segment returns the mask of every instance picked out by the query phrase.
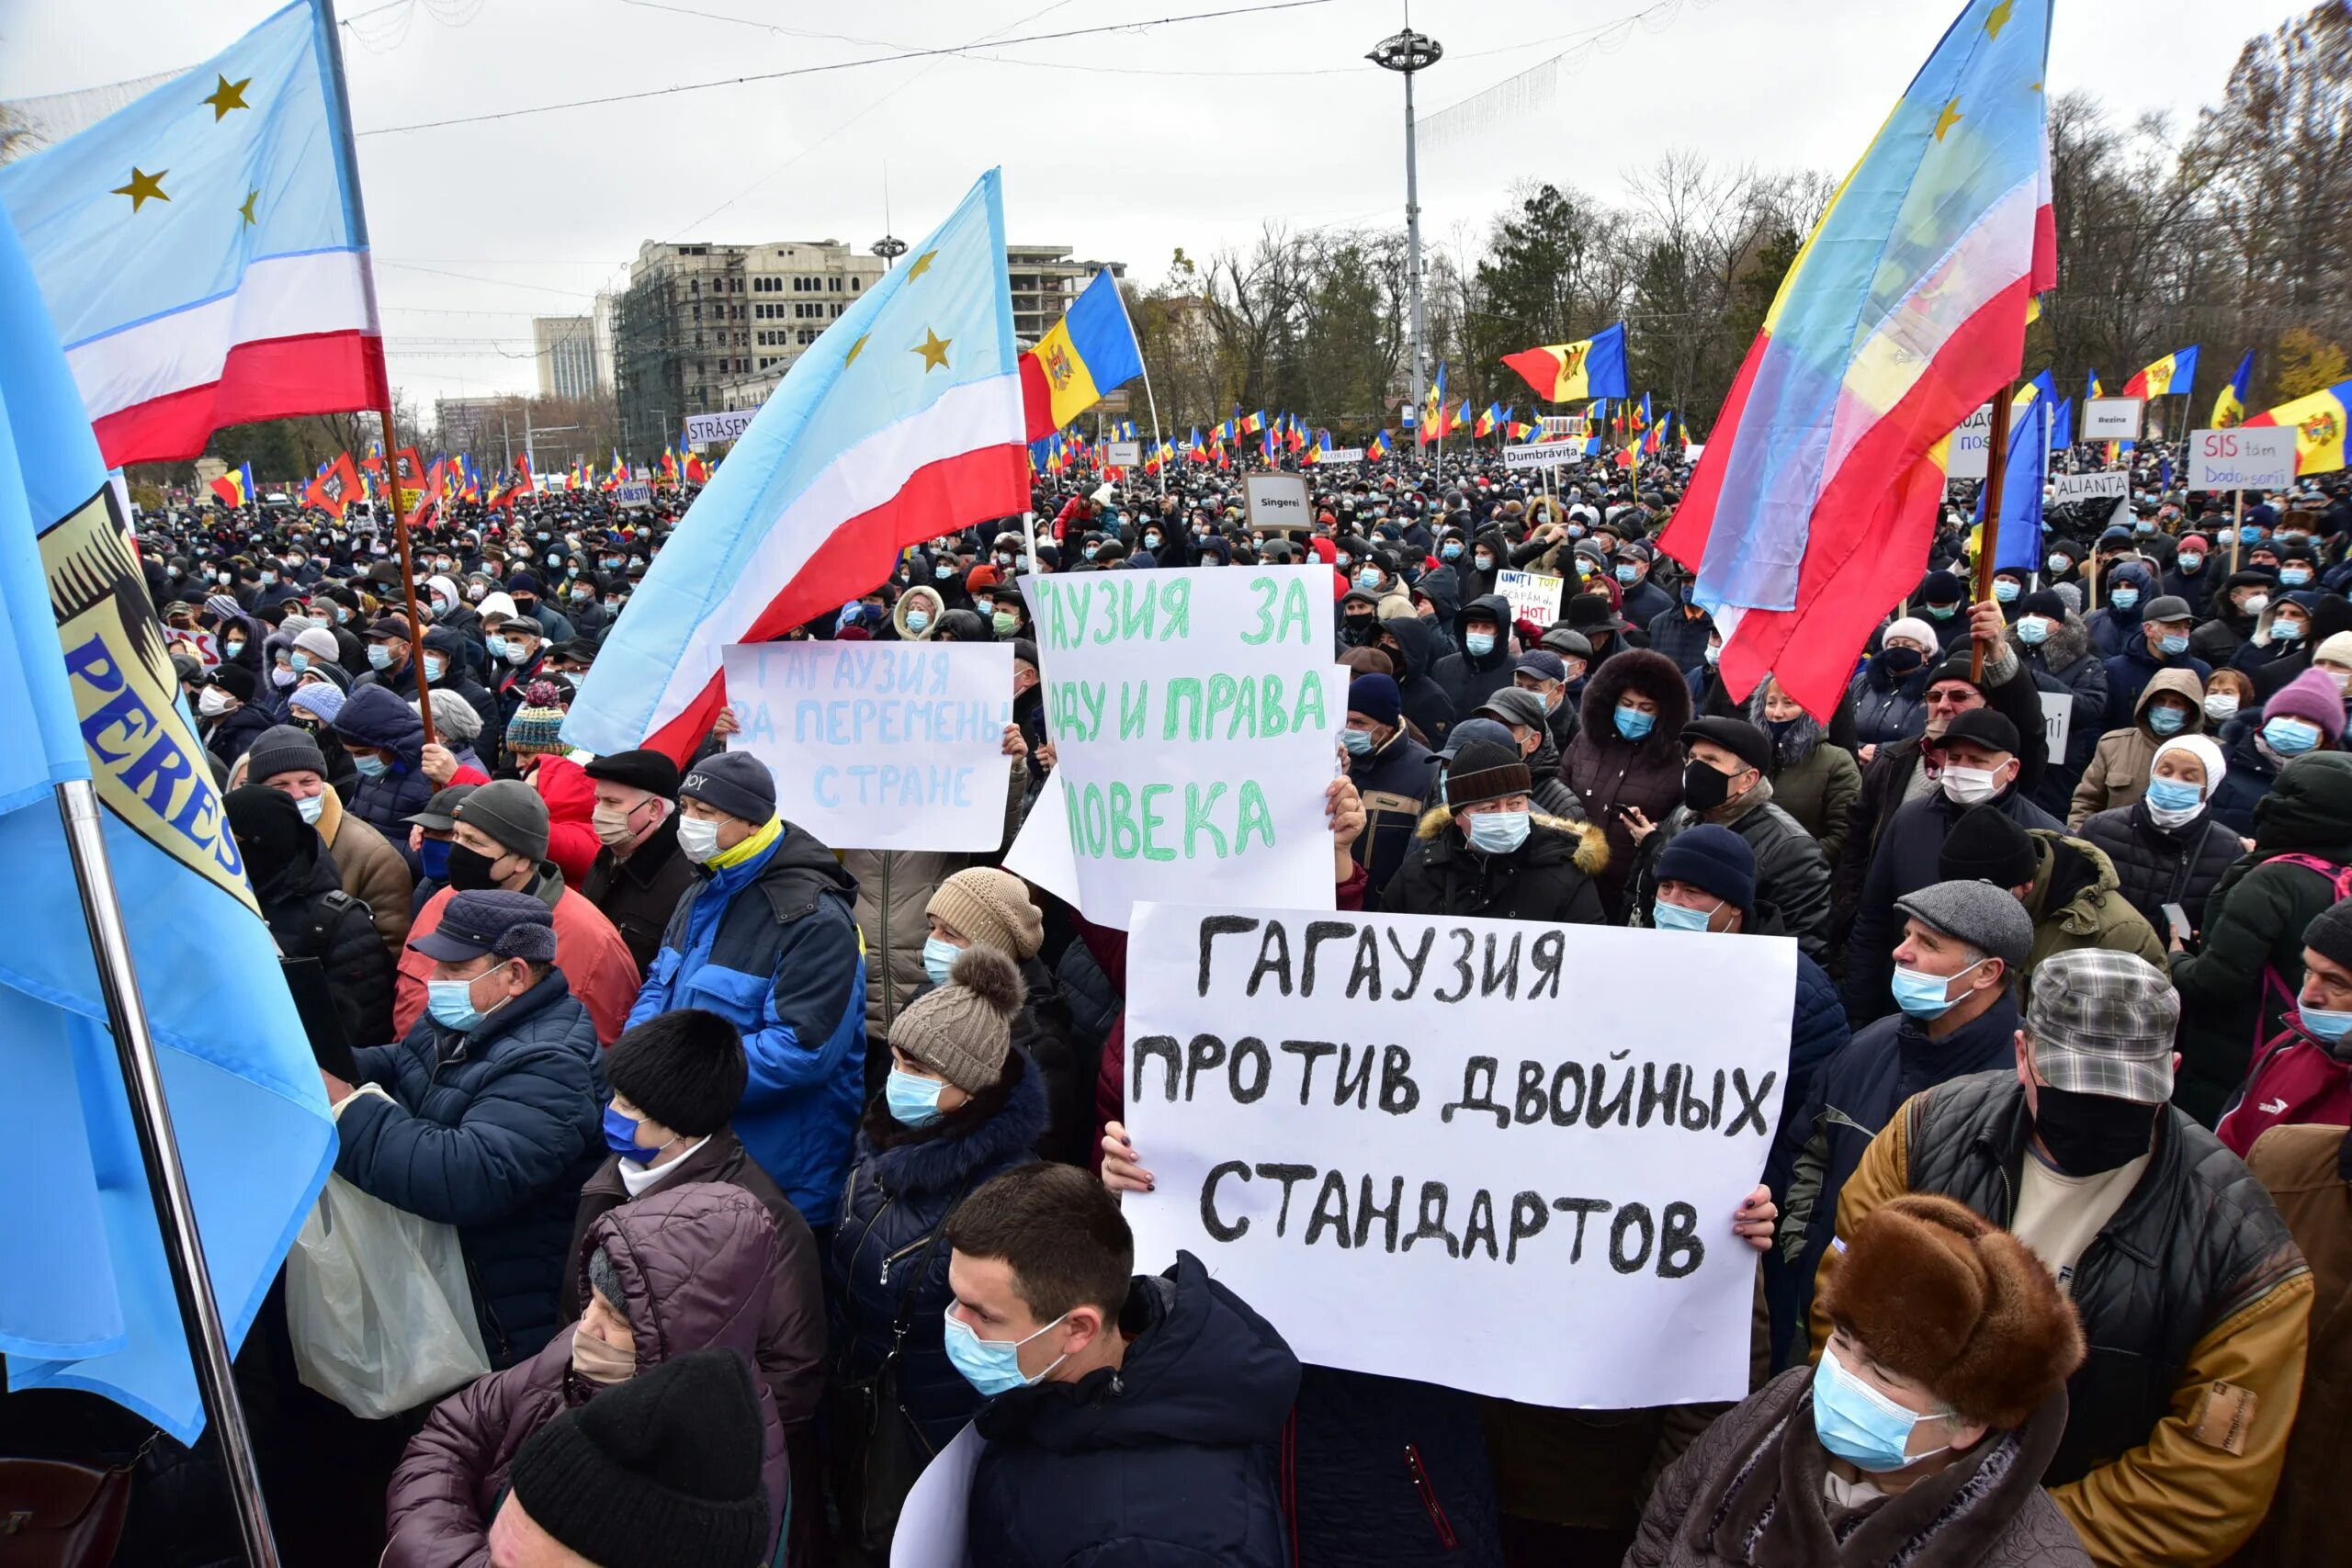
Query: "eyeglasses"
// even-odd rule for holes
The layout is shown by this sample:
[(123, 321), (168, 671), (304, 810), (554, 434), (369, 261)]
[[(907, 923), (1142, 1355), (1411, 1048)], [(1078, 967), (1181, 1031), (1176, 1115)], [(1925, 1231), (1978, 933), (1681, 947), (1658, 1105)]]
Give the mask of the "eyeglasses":
[(1982, 699), (1979, 693), (1969, 687), (1948, 687), (1932, 689), (1927, 694), (1927, 700), (1930, 706), (1961, 706)]

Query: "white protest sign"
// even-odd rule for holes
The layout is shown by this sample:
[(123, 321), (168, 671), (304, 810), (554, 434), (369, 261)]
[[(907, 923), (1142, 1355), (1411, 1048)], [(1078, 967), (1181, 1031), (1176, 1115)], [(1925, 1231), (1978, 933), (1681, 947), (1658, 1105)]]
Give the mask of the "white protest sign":
[(966, 1568), (968, 1559), (968, 1507), (970, 1488), (980, 1456), (988, 1445), (969, 1423), (927, 1465), (905, 1498), (893, 1533), (889, 1556), (890, 1568)]
[(2053, 764), (2063, 762), (2071, 731), (2074, 694), (2070, 692), (2039, 693), (2045, 725), (2046, 755)]
[(1315, 467), (1361, 463), (1363, 459), (1364, 448), (1361, 446), (1349, 447), (1337, 447), (1318, 450), (1315, 457)]
[(1104, 456), (1108, 466), (1122, 468), (1133, 468), (1140, 466), (1143, 460), (1142, 446), (1140, 441), (1112, 441), (1105, 444)]
[(1068, 827), (1067, 809), (1060, 773), (1057, 769), (1046, 773), (1026, 817), (1006, 853), (1003, 868), (1076, 908), (1080, 899), (1076, 859)]
[(1948, 450), (1947, 475), (1949, 479), (1982, 479), (1986, 477), (1990, 435), (1991, 407), (1988, 403), (1978, 408), (1952, 434)]
[(1505, 569), (1497, 574), (1497, 591), (1506, 598), (1514, 620), (1527, 620), (1541, 627), (1547, 628), (1559, 619), (1565, 584), (1562, 577)]
[(1309, 529), (1313, 522), (1306, 478), (1296, 473), (1250, 473), (1243, 476), (1246, 519), (1251, 528)]
[(1216, 568), (1023, 576), (1019, 581), (1031, 610), (1080, 909), (1098, 924), (1126, 930), (1133, 903), (1143, 897), (1241, 900), (1329, 908), (1333, 897), (1331, 843), (1322, 796), (1336, 770), (1337, 731), (1345, 722), (1345, 671), (1333, 665), (1331, 572), (1321, 567)]
[(1536, 469), (1561, 467), (1570, 462), (1577, 455), (1564, 442), (1506, 446), (1502, 452), (1506, 470)]
[(2086, 443), (2103, 441), (2135, 441), (2140, 437), (2145, 400), (2133, 398), (2086, 399), (2082, 406), (2082, 416), (2075, 434), (2079, 442)]
[(688, 414), (685, 421), (685, 435), (690, 446), (698, 446), (718, 442), (732, 442), (740, 437), (756, 416), (758, 410), (735, 410), (708, 413)]
[(1484, 919), (1150, 905), (1140, 905), (1127, 951), (1126, 1121), (1157, 1189), (1124, 1200), (1139, 1258), (1157, 1268), (1185, 1248), (1279, 1329), (1302, 1359), (1555, 1406), (1623, 1408), (1738, 1398), (1747, 1391), (1755, 1253), (1731, 1233), (1732, 1214), (1761, 1171), (1779, 1114), (1795, 976), (1793, 941)]
[(651, 503), (651, 486), (645, 479), (632, 479), (622, 482), (616, 488), (616, 498), (620, 506), (636, 508), (650, 507)]
[(778, 814), (836, 848), (985, 851), (1003, 842), (1011, 762), (1002, 753), (1002, 730), (1012, 718), (1012, 645), (803, 641), (728, 646), (723, 650), (727, 694), (743, 727), (729, 746), (758, 757), (775, 774)]
[(2292, 426), (2238, 427), (2194, 431), (2189, 435), (2187, 489), (2196, 491), (2278, 490), (2289, 487), (2297, 476), (2297, 434)]
[(2122, 470), (2103, 470), (2081, 473), (2053, 473), (2049, 476), (2051, 504), (2062, 504), (2083, 500), (2127, 497), (2130, 488), (2130, 475)]

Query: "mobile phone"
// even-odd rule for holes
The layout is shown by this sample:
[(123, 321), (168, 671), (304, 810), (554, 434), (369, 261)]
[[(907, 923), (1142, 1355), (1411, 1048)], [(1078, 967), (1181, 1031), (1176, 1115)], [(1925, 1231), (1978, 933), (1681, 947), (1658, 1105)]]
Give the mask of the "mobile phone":
[(2181, 906), (2177, 903), (2167, 902), (2160, 906), (2161, 911), (2166, 919), (2173, 933), (2185, 943), (2191, 936), (2191, 927)]

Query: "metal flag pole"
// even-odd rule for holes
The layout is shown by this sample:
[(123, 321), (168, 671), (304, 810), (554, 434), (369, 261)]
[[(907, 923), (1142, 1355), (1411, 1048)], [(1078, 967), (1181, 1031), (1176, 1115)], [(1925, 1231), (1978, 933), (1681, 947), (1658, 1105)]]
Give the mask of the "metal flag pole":
[(175, 1136), (103, 834), (101, 807), (90, 780), (60, 783), (54, 790), (145, 1175), (198, 1387), (216, 1438), (250, 1568), (276, 1568), (279, 1562), (246, 1421), (234, 1384), (232, 1359)]
[[(1167, 493), (1166, 472), (1168, 465), (1161, 455), (1164, 445), (1159, 413), (1148, 373), (1148, 364), (1141, 351), (1140, 338), (1136, 336), (1138, 363), (1149, 409), (1154, 434), (1153, 455), (1157, 464), (1155, 470), (1159, 496), (1164, 500)], [(1125, 300), (1114, 285), (1114, 293), (1119, 295), (1123, 317), (1125, 313)], [(1131, 317), (1126, 321), (1131, 337), (1136, 336)]]
[[(1987, 471), (1984, 492), (1984, 508), (1972, 607), (1993, 598), (1992, 580), (1998, 544), (2011, 400), (2010, 388), (2005, 384), (1996, 393), (1992, 400), (1986, 457)], [(1971, 682), (1981, 682), (1986, 644), (1980, 640), (1973, 642)]]

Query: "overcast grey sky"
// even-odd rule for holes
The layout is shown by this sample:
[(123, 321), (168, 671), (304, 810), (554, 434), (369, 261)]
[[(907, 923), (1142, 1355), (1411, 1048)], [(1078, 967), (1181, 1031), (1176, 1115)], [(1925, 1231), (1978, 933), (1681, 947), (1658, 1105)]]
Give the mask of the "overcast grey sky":
[[(1402, 88), (1361, 57), (1402, 21), (1398, 0), (1329, 0), (1287, 10), (910, 61), (440, 129), (368, 134), (430, 120), (930, 48), (1248, 5), (1252, 0), (871, 0), (865, 5), (713, 0), (342, 0), (345, 60), (395, 382), (418, 399), (532, 388), (528, 316), (584, 310), (649, 238), (736, 242), (836, 237), (865, 246), (890, 226), (919, 238), (988, 165), (1003, 165), (1012, 240), (1068, 244), (1156, 281), (1179, 244), (1197, 258), (1247, 241), (1269, 220), (1300, 226), (1402, 221)], [(1444, 43), (1446, 60), (1418, 80), (1424, 118), (1568, 49), (1551, 108), (1511, 116), (1422, 152), (1425, 233), (1440, 243), (1473, 240), (1517, 182), (1543, 178), (1613, 197), (1626, 171), (1674, 148), (1724, 162), (1845, 173), (1961, 5), (1956, 0), (1681, 0), (1583, 43), (1650, 0), (1419, 0), (1412, 21)], [(2122, 117), (2158, 109), (2183, 122), (2217, 96), (2245, 39), (2305, 8), (2281, 0), (2059, 0), (2049, 86), (2096, 91)], [(218, 51), (272, 8), (266, 0), (0, 0), (0, 98), (37, 96), (186, 66)]]

